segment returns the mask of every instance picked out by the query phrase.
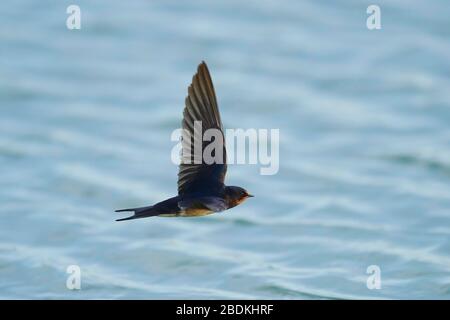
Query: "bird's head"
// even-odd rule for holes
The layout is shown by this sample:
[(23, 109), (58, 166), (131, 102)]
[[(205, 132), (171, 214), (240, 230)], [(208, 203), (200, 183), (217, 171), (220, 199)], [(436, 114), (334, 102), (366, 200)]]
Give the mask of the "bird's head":
[(227, 186), (225, 189), (225, 195), (228, 200), (230, 208), (236, 206), (240, 204), (247, 199), (254, 196), (250, 194), (243, 188), (235, 186)]

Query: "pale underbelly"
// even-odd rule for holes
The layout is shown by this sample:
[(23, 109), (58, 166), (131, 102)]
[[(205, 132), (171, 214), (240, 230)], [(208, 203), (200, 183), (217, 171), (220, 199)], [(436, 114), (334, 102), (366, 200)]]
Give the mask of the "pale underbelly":
[(190, 209), (186, 209), (178, 213), (174, 214), (161, 214), (158, 216), (163, 217), (195, 217), (208, 215), (214, 213), (214, 212), (208, 209), (204, 208), (188, 208)]

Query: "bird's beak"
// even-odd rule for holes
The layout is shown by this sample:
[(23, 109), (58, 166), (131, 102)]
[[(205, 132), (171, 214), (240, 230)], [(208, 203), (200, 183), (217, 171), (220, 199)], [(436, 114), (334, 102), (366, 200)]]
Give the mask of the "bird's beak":
[(251, 194), (247, 194), (247, 197), (253, 197), (255, 196)]

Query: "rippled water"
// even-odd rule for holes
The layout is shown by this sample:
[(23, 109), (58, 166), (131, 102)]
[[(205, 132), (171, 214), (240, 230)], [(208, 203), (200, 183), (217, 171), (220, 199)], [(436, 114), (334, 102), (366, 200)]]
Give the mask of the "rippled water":
[[(370, 31), (366, 28), (366, 9), (369, 3), (358, 1), (192, 1), (75, 1), (82, 9), (82, 29), (70, 31), (65, 27), (67, 1), (27, 1), (0, 6), (0, 280), (0, 298), (138, 298), (253, 298), (298, 299), (321, 298), (450, 298), (450, 61), (450, 6), (444, 1), (378, 1), (382, 14), (382, 30)], [(223, 213), (196, 219), (156, 218), (118, 223), (113, 209), (150, 204), (175, 194), (177, 168), (170, 160), (172, 130), (179, 127), (187, 87), (199, 61), (207, 60), (215, 83), (224, 124), (228, 128), (280, 128), (280, 173), (272, 176), (259, 176), (259, 165), (230, 165), (227, 183), (244, 186), (257, 196), (243, 205)], [(66, 290), (67, 265), (78, 264), (82, 271), (82, 291)], [(381, 270), (382, 289), (368, 290), (366, 268), (377, 264)]]

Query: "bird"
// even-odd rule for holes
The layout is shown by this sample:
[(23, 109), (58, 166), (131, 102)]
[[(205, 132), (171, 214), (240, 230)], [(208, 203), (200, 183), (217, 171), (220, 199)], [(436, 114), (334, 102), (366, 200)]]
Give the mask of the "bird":
[[(254, 196), (244, 188), (237, 186), (227, 186), (224, 182), (227, 170), (225, 137), (214, 88), (210, 73), (206, 63), (202, 61), (199, 65), (190, 85), (188, 91), (183, 112), (182, 130), (189, 135), (182, 135), (181, 140), (182, 150), (188, 153), (182, 157), (179, 167), (178, 178), (178, 195), (150, 206), (115, 210), (118, 212), (132, 212), (133, 216), (119, 219), (115, 221), (123, 221), (157, 216), (162, 217), (198, 217), (224, 211), (239, 205), (249, 198)], [(218, 130), (222, 138), (221, 148), (223, 158), (219, 157), (220, 161), (209, 163), (202, 159), (198, 161), (192, 161), (195, 157), (195, 148), (188, 148), (193, 139), (185, 137), (194, 137), (194, 124), (197, 120), (202, 122), (202, 133), (208, 129)], [(202, 156), (207, 143), (202, 140), (201, 145)]]

